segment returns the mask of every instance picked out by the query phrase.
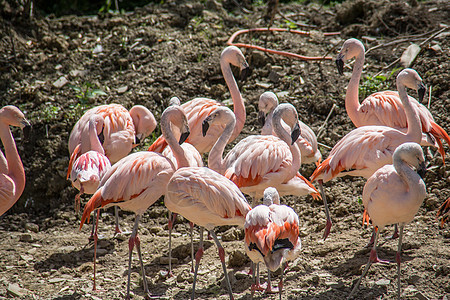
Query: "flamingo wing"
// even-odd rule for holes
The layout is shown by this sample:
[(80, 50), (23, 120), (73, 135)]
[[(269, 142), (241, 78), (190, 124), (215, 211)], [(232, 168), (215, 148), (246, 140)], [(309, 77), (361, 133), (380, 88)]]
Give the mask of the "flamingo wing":
[(84, 187), (84, 192), (89, 194), (93, 194), (97, 188), (99, 183), (101, 179), (105, 174), (111, 167), (109, 159), (104, 155), (95, 151), (88, 151), (77, 158), (70, 173), (70, 179), (73, 185), (78, 189), (80, 189), (80, 183), (90, 181), (94, 176), (96, 183), (91, 187)]
[[(181, 105), (187, 117), (190, 130), (190, 134), (186, 141), (186, 142), (191, 144), (201, 153), (207, 153), (220, 135), (224, 128), (214, 128), (220, 126), (212, 126), (204, 138), (202, 134), (202, 121), (213, 112), (218, 107), (223, 105), (218, 101), (206, 98), (196, 98)], [(167, 145), (167, 143), (162, 135), (148, 148), (148, 151), (152, 151), (160, 153), (164, 150)]]
[(258, 184), (272, 175), (279, 175), (278, 181), (282, 182), (291, 179), (283, 177), (283, 169), (289, 170), (293, 164), (292, 155), (289, 146), (283, 141), (277, 137), (269, 135), (257, 135), (250, 136), (242, 140), (229, 152), (225, 158), (226, 168), (224, 175), (240, 187), (252, 186)]
[(170, 180), (167, 189), (165, 200), (166, 207), (173, 212), (178, 213), (184, 217), (200, 226), (206, 227), (209, 230), (218, 225), (243, 225), (246, 215), (252, 209), (237, 186), (220, 174), (208, 168), (189, 167), (177, 170)]
[(404, 138), (405, 134), (395, 129), (384, 126), (364, 126), (355, 129), (342, 138), (333, 148), (330, 152), (329, 157), (320, 164), (311, 176), (311, 181), (321, 178), (325, 182), (337, 176), (344, 176), (347, 172), (355, 176), (363, 176), (367, 178), (371, 176), (377, 169), (387, 164), (392, 163), (392, 155), (397, 146), (404, 142)]
[(138, 152), (129, 155), (112, 166), (102, 179), (98, 189), (86, 205), (82, 217), (81, 225), (94, 209), (110, 204), (117, 205), (123, 209), (132, 211), (138, 214), (142, 213), (161, 196), (164, 194), (166, 185), (174, 171), (174, 167), (171, 161), (160, 154), (152, 152)]

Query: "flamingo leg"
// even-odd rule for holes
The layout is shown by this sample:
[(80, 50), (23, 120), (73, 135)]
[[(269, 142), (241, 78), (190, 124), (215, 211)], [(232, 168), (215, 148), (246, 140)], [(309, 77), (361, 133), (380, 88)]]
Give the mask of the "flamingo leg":
[[(89, 241), (94, 240), (94, 236), (96, 228), (95, 223), (96, 218), (97, 220), (98, 214), (97, 210), (95, 210), (93, 214), (93, 219), (91, 233), (90, 237), (88, 239)], [(98, 236), (97, 237), (98, 239)]]
[(323, 182), (322, 180), (318, 180), (320, 191), (323, 201), (325, 209), (325, 213), (326, 215), (327, 221), (324, 234), (323, 233), (323, 238), (325, 241), (330, 232), (332, 224), (328, 207), (326, 195), (325, 195), (323, 187)]
[(96, 291), (96, 257), (98, 238), (98, 227), (99, 213), (97, 213), (96, 216), (96, 221), (95, 223), (93, 222), (95, 229), (93, 236), (94, 244), (94, 263), (93, 270), (94, 274), (93, 285), (93, 291)]
[(140, 220), (140, 215), (136, 215), (135, 222), (132, 233), (129, 239), (129, 262), (128, 271), (127, 290), (127, 294), (126, 299), (130, 299), (130, 290), (131, 272), (132, 254), (136, 241), (136, 237), (138, 228), (139, 218)]
[(387, 263), (387, 261), (381, 260), (378, 257), (376, 249), (376, 245), (379, 237), (379, 231), (377, 227), (374, 242), (370, 255), (369, 260), (362, 274), (355, 285), (347, 299), (351, 299), (357, 290), (362, 280), (365, 276), (369, 269), (372, 263), (380, 262), (381, 263)]
[(373, 247), (373, 245), (375, 237), (377, 231), (376, 230), (374, 226), (373, 231), (371, 237), (368, 243), (365, 247), (365, 248), (369, 248)]
[(193, 230), (194, 224), (193, 222), (189, 222), (190, 228), (190, 232), (191, 248), (191, 271), (193, 274), (194, 270), (194, 253), (193, 236)]
[[(145, 268), (143, 263), (140, 245), (140, 239), (137, 232), (137, 228), (136, 230), (135, 243), (140, 263), (143, 280), (144, 289), (145, 295), (149, 298), (151, 298), (151, 296), (149, 292), (148, 285), (145, 273)], [(136, 218), (136, 224), (135, 222), (136, 229), (140, 216), (140, 215), (137, 215)]]
[(401, 257), (402, 240), (403, 234), (404, 224), (401, 224), (400, 226), (399, 237), (398, 250), (396, 256), (396, 260), (398, 268), (397, 267), (398, 279), (397, 294), (397, 298), (400, 299), (401, 295), (401, 269), (400, 271)]
[(265, 291), (267, 294), (278, 293), (279, 291), (279, 289), (277, 288), (273, 288), (271, 282), (271, 272), (268, 268), (268, 278), (267, 287)]
[(260, 262), (256, 263), (256, 271), (253, 273), (256, 273), (256, 279), (254, 274), (253, 278), (255, 283), (251, 286), (251, 291), (253, 295), (255, 291), (262, 291), (266, 290), (266, 286), (265, 285), (261, 285), (260, 280)]
[(196, 281), (199, 265), (200, 260), (203, 255), (203, 228), (200, 228), (200, 238), (199, 247), (195, 257), (196, 265), (195, 263), (194, 278), (193, 283), (191, 300), (193, 300), (195, 297), (195, 289)]
[(219, 255), (222, 265), (229, 293), (230, 299), (234, 299), (232, 292), (230, 281), (227, 272), (225, 262), (225, 253), (224, 249), (221, 245), (220, 242), (215, 234), (212, 230), (209, 230), (210, 234), (214, 240), (218, 248)]
[(115, 234), (117, 234), (122, 233), (122, 232), (119, 225), (118, 208), (117, 206), (114, 207), (115, 213)]
[(280, 281), (278, 285), (279, 293), (279, 299), (281, 300), (282, 298), (283, 285), (283, 281), (284, 273), (287, 268), (287, 261), (282, 268), (281, 273), (281, 277)]
[(168, 276), (171, 277), (173, 276), (172, 271), (172, 248), (171, 241), (173, 225), (176, 219), (177, 215), (176, 213), (173, 213), (169, 211), (168, 220), (169, 238), (169, 271)]
[(394, 231), (392, 237), (391, 235), (391, 239), (395, 239), (399, 237), (398, 230), (398, 224), (395, 224), (394, 227)]

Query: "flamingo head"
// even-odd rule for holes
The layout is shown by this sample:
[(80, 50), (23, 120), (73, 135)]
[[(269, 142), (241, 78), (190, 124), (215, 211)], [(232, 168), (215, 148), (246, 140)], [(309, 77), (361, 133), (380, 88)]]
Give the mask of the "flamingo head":
[(364, 46), (361, 41), (360, 41), (356, 39), (352, 38), (345, 41), (340, 52), (339, 53), (336, 59), (336, 63), (338, 71), (340, 75), (343, 75), (343, 72), (344, 64), (346, 61), (358, 56), (362, 54), (364, 54), (365, 50)]
[(157, 124), (156, 120), (151, 112), (145, 107), (141, 105), (135, 105), (130, 109), (130, 113), (135, 129), (135, 144), (139, 144), (148, 136), (155, 130)]
[[(297, 112), (295, 108), (292, 104), (286, 103), (282, 103), (275, 108), (273, 115), (273, 124), (275, 128), (281, 126), (281, 118), (291, 129), (291, 144), (294, 144), (302, 132), (298, 123), (298, 116)], [(287, 140), (284, 141), (289, 144)]]
[(279, 193), (278, 193), (276, 188), (272, 187), (269, 187), (264, 190), (263, 203), (265, 205), (269, 206), (273, 204), (280, 204), (280, 198)]
[(241, 73), (240, 79), (245, 80), (248, 76), (250, 74), (250, 70), (249, 65), (245, 59), (245, 58), (242, 52), (238, 47), (234, 46), (227, 46), (222, 52), (221, 56), (221, 60), (223, 59), (224, 61), (237, 67), (240, 69)]
[(220, 106), (215, 110), (207, 117), (206, 117), (202, 123), (202, 132), (203, 136), (206, 136), (208, 130), (211, 125), (218, 125), (233, 126), (234, 129), (235, 122), (236, 122), (234, 114), (229, 108), (224, 106)]
[(422, 79), (415, 69), (407, 68), (403, 70), (397, 75), (397, 83), (405, 86), (408, 88), (416, 90), (418, 93), (420, 103), (421, 101), (422, 103), (426, 90), (426, 86), (423, 84)]
[(273, 111), (278, 104), (278, 99), (275, 93), (271, 92), (265, 92), (260, 96), (259, 100), (258, 105), (259, 114), (258, 112), (258, 120), (262, 127), (265, 123), (265, 118), (267, 114)]

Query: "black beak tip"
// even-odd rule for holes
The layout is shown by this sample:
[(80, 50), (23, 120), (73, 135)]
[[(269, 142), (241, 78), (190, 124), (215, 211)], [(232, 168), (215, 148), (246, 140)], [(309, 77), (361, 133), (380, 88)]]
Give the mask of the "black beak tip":
[(142, 141), (138, 138), (140, 137), (135, 136), (135, 142), (136, 144), (140, 144), (141, 142)]
[(343, 62), (342, 58), (337, 58), (336, 60), (336, 64), (338, 71), (339, 75), (343, 75), (344, 74), (343, 70), (344, 66), (344, 62)]
[(425, 177), (427, 170), (426, 165), (425, 167), (425, 163), (421, 163), (418, 168), (417, 171), (418, 175), (423, 179)]
[(245, 81), (249, 76), (251, 72), (250, 67), (248, 67), (244, 68), (241, 72), (240, 79), (241, 81)]
[(188, 137), (190, 133), (189, 131), (182, 133), (180, 137), (179, 142), (180, 145), (185, 142)]
[(422, 86), (419, 86), (418, 91), (419, 102), (422, 102), (424, 98), (426, 90), (425, 86), (424, 85), (420, 85)]
[(294, 144), (297, 140), (301, 133), (301, 130), (298, 124), (299, 123), (297, 123), (293, 130), (291, 134), (292, 144)]
[(261, 125), (259, 126), (264, 126), (265, 122), (265, 115), (263, 111), (260, 111), (258, 114), (258, 123)]
[(31, 125), (27, 125), (23, 128), (24, 140), (29, 140), (29, 139), (31, 135), (31, 131), (32, 129)]
[(209, 128), (209, 124), (205, 119), (202, 124), (202, 133), (203, 137), (205, 137)]

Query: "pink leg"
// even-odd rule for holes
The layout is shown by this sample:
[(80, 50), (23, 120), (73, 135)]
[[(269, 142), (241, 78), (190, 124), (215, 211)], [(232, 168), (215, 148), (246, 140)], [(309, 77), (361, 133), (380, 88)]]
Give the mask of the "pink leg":
[(394, 226), (394, 231), (392, 237), (391, 235), (391, 239), (395, 239), (399, 237), (398, 230), (398, 226), (396, 223)]
[(116, 206), (114, 207), (115, 211), (115, 235), (118, 234), (122, 233), (122, 229), (121, 231), (119, 224), (118, 207)]
[(94, 265), (93, 269), (94, 274), (93, 287), (93, 291), (96, 291), (96, 254), (97, 250), (98, 234), (97, 232), (98, 228), (98, 224), (100, 208), (99, 211), (97, 213), (95, 225), (95, 231), (93, 236), (94, 242)]
[(225, 261), (225, 252), (218, 239), (214, 232), (212, 231), (213, 230), (209, 231), (216, 244), (218, 248), (219, 257), (221, 261), (228, 289), (229, 293), (230, 299), (234, 299), (232, 292), (230, 281), (228, 275), (226, 268)]
[(196, 261), (194, 272), (194, 277), (193, 284), (191, 300), (195, 298), (195, 289), (196, 281), (198, 270), (199, 265), (201, 258), (203, 255), (203, 229), (201, 226), (200, 231), (200, 241), (198, 250), (195, 256), (195, 263)]
[(325, 230), (323, 235), (323, 239), (326, 240), (330, 232), (332, 225), (332, 223), (328, 207), (326, 196), (324, 192), (323, 186), (323, 182), (322, 180), (318, 180), (320, 190), (324, 204), (326, 217), (327, 219)]
[(168, 225), (169, 233), (169, 270), (168, 277), (172, 277), (173, 276), (172, 269), (172, 265), (171, 261), (172, 257), (172, 251), (171, 238), (173, 226), (177, 216), (177, 214), (169, 211)]
[[(259, 261), (256, 265), (256, 279), (254, 275), (255, 282), (256, 283), (252, 284), (251, 289), (252, 295), (253, 295), (255, 291), (264, 291), (267, 289), (267, 285), (265, 284), (261, 284), (260, 281), (260, 268)], [(255, 265), (254, 263), (253, 265)]]
[(401, 297), (401, 271), (400, 267), (401, 263), (401, 256), (402, 240), (403, 234), (404, 224), (400, 224), (399, 238), (398, 249), (397, 253), (396, 254), (396, 260), (398, 268), (397, 269), (398, 276), (397, 297), (399, 300)]
[(127, 292), (126, 299), (130, 299), (130, 288), (131, 274), (131, 270), (132, 254), (134, 247), (136, 243), (136, 240), (138, 225), (140, 217), (140, 215), (136, 215), (135, 222), (132, 233), (129, 239), (129, 260), (128, 273), (127, 288)]
[(347, 299), (350, 299), (356, 292), (362, 280), (365, 276), (369, 269), (372, 263), (378, 262), (383, 263), (390, 263), (379, 259), (377, 255), (376, 246), (379, 236), (379, 231), (377, 227), (376, 229), (376, 233), (373, 246), (371, 251), (370, 254), (369, 260), (362, 274), (355, 285)]
[[(194, 253), (193, 236), (193, 230), (194, 224), (193, 222), (189, 222), (190, 227), (190, 231), (191, 247), (191, 271), (193, 274), (194, 270)], [(203, 230), (202, 228), (201, 230)]]
[(271, 282), (271, 272), (272, 271), (268, 270), (268, 276), (267, 289), (266, 287), (265, 293), (270, 294), (278, 293), (279, 291), (279, 289), (277, 288), (273, 288)]

